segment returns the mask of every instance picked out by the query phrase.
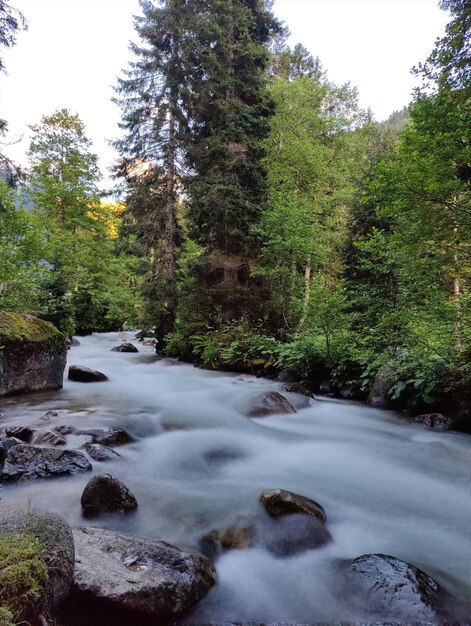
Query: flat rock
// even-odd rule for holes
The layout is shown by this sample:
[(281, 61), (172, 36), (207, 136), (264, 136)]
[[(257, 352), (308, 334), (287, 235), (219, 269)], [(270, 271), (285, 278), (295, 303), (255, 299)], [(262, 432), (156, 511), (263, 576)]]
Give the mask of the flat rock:
[(114, 352), (129, 353), (135, 353), (139, 352), (138, 348), (131, 343), (127, 342), (125, 342), (118, 346), (114, 347), (110, 350)]
[(322, 506), (316, 502), (304, 496), (288, 491), (280, 489), (265, 490), (260, 496), (260, 500), (266, 510), (271, 517), (278, 518), (282, 516), (297, 513), (309, 515), (322, 522), (326, 522), (326, 515)]
[(65, 435), (73, 433), (75, 429), (73, 427), (65, 425), (60, 425), (56, 427), (53, 430), (62, 435)]
[(71, 365), (68, 370), (68, 379), (72, 381), (81, 382), (98, 382), (107, 381), (108, 377), (103, 373), (96, 370), (91, 369), (87, 367), (79, 365)]
[(312, 398), (314, 393), (300, 382), (294, 382), (292, 383), (287, 383), (282, 386), (284, 390), (290, 393), (294, 393), (306, 396)]
[(0, 475), (0, 480), (6, 482), (63, 475), (79, 473), (92, 470), (92, 466), (84, 454), (78, 451), (36, 447), (28, 444), (22, 444), (10, 448), (7, 452), (3, 469)]
[(32, 438), (33, 434), (33, 430), (27, 427), (21, 426), (12, 426), (5, 428), (5, 433), (7, 437), (14, 437), (24, 442), (28, 442)]
[(271, 392), (263, 392), (252, 399), (248, 408), (248, 417), (261, 417), (276, 414), (289, 414), (296, 413), (296, 409), (294, 407), (284, 396), (277, 392), (269, 391)]
[(433, 579), (420, 569), (396, 558), (381, 554), (367, 554), (354, 559), (347, 568), (347, 579), (351, 589), (353, 601), (374, 618), (399, 623), (426, 622), (436, 624), (440, 619), (440, 598), (441, 590), (438, 584)]
[(95, 443), (89, 443), (85, 444), (84, 448), (87, 454), (94, 460), (99, 462), (103, 462), (116, 459), (121, 457), (121, 455), (109, 447), (101, 444)]
[(88, 435), (92, 438), (92, 443), (96, 443), (107, 446), (122, 445), (132, 442), (133, 438), (125, 430), (117, 428), (111, 428), (109, 429), (92, 429), (84, 431), (80, 431), (79, 434)]
[(206, 557), (186, 551), (161, 541), (137, 538), (110, 530), (94, 528), (74, 528), (73, 533), (76, 551), (76, 562), (74, 586), (74, 597), (76, 602), (87, 602), (91, 599), (97, 603), (123, 610), (129, 610), (159, 617), (179, 614), (191, 608), (208, 593), (209, 589), (216, 583), (216, 574), (212, 565)]
[(49, 608), (55, 608), (67, 597), (72, 583), (75, 559), (74, 543), (71, 528), (63, 518), (53, 513), (28, 505), (2, 505), (0, 512), (0, 532), (15, 533), (22, 533), (27, 532), (39, 538), (45, 550), (44, 560), (48, 568), (49, 576), (47, 591), (44, 599)]
[(127, 512), (136, 509), (138, 505), (135, 497), (123, 482), (117, 478), (109, 474), (101, 474), (93, 477), (87, 484), (81, 496), (81, 504), (84, 514), (89, 517), (99, 515), (104, 513)]
[(60, 445), (64, 445), (66, 442), (63, 436), (57, 432), (51, 431), (43, 431), (38, 433), (33, 441), (33, 444), (38, 445), (43, 444), (56, 446)]

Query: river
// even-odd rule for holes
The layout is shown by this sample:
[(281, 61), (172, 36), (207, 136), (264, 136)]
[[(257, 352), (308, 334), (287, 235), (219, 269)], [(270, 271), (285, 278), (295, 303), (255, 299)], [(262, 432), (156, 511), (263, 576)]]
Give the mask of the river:
[[(91, 473), (62, 478), (29, 481), (2, 487), (2, 502), (29, 502), (60, 514), (72, 524), (102, 526), (197, 548), (200, 536), (214, 527), (224, 526), (232, 515), (244, 512), (264, 516), (258, 497), (264, 489), (283, 488), (312, 498), (324, 507), (333, 541), (322, 548), (281, 559), (259, 547), (228, 552), (216, 561), (219, 583), (191, 614), (192, 621), (334, 622), (352, 620), (351, 608), (344, 603), (335, 580), (335, 563), (367, 553), (385, 553), (419, 566), (460, 599), (471, 598), (471, 451), (469, 435), (433, 432), (406, 422), (399, 414), (368, 408), (358, 403), (318, 398), (307, 402), (303, 397), (284, 393), (298, 408), (297, 414), (250, 419), (245, 416), (250, 399), (262, 391), (283, 389), (279, 382), (239, 375), (211, 372), (157, 357), (150, 348), (142, 348), (131, 333), (109, 333), (80, 338), (81, 345), (70, 349), (67, 364), (81, 364), (107, 373), (109, 382), (88, 384), (66, 381), (60, 391), (1, 400), (2, 425), (12, 424), (47, 429), (63, 424), (81, 429), (117, 426), (126, 429), (136, 441), (116, 449), (122, 458), (104, 463), (93, 462), (93, 473), (108, 472), (121, 479), (135, 495), (140, 505), (135, 513), (83, 520), (79, 500)], [(109, 351), (123, 340), (131, 340), (140, 348), (137, 355)], [(67, 447), (79, 448), (85, 441), (84, 435), (72, 434), (67, 436)], [(40, 419), (50, 409), (59, 414), (46, 422)]]

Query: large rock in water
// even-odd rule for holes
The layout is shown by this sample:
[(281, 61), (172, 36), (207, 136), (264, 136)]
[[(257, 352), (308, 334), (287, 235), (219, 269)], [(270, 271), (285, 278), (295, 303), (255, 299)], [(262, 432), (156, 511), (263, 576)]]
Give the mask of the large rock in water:
[(262, 393), (253, 398), (249, 404), (248, 413), (248, 417), (261, 417), (276, 414), (289, 414), (296, 413), (296, 410), (292, 404), (282, 395), (280, 393), (271, 391)]
[(115, 352), (128, 353), (135, 353), (139, 352), (138, 348), (133, 345), (133, 344), (129, 342), (125, 342), (120, 345), (112, 348), (111, 347), (111, 351)]
[(309, 515), (324, 523), (326, 519), (325, 511), (321, 505), (314, 501), (306, 497), (286, 490), (278, 489), (264, 491), (260, 496), (260, 500), (266, 510), (271, 517), (278, 518), (287, 515), (296, 513)]
[(0, 481), (5, 482), (37, 478), (45, 478), (60, 475), (74, 474), (80, 472), (90, 471), (93, 467), (84, 454), (78, 451), (36, 447), (31, 445), (24, 444), (11, 447), (7, 452), (4, 466), (0, 476)]
[(347, 570), (347, 578), (353, 598), (353, 602), (363, 609), (373, 620), (390, 621), (397, 623), (420, 623), (424, 622), (435, 624), (441, 620), (440, 603), (440, 596), (442, 591), (437, 583), (423, 571), (416, 567), (391, 556), (379, 554), (367, 554), (353, 560)]
[(71, 365), (68, 370), (68, 379), (72, 381), (85, 383), (90, 382), (100, 382), (107, 381), (108, 377), (103, 373), (93, 369), (84, 366), (78, 365)]
[(205, 596), (216, 581), (216, 575), (213, 567), (206, 557), (185, 551), (164, 542), (133, 537), (110, 530), (94, 528), (75, 528), (73, 532), (76, 551), (76, 562), (74, 586), (74, 598), (77, 603), (92, 601), (121, 610), (127, 610), (159, 617), (179, 614), (189, 609)]
[(0, 533), (27, 533), (38, 537), (44, 549), (44, 561), (48, 569), (49, 577), (44, 601), (47, 608), (52, 609), (58, 606), (68, 595), (73, 579), (75, 556), (74, 542), (71, 529), (65, 520), (57, 515), (29, 505), (3, 505), (0, 509)]
[(81, 496), (81, 505), (85, 515), (90, 516), (98, 515), (103, 513), (124, 512), (134, 510), (138, 505), (135, 497), (126, 486), (123, 482), (109, 474), (101, 474), (93, 477), (87, 484)]
[(66, 350), (65, 337), (51, 323), (43, 321), (34, 316), (12, 313), (0, 312), (0, 397), (6, 395), (61, 388), (63, 384), (63, 374), (66, 363)]

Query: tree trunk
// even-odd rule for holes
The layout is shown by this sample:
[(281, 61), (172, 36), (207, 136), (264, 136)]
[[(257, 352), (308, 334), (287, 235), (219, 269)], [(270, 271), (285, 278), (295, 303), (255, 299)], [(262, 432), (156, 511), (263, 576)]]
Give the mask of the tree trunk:
[(311, 289), (311, 256), (309, 253), (306, 258), (305, 269), (305, 281), (304, 292), (303, 313), (298, 326), (299, 331), (302, 327), (306, 319), (307, 315)]
[(174, 112), (171, 105), (168, 116), (168, 139), (166, 161), (166, 190), (165, 223), (164, 250), (163, 269), (165, 280), (166, 311), (163, 319), (160, 325), (160, 330), (159, 334), (163, 337), (167, 332), (172, 332), (175, 320), (177, 303), (175, 277), (175, 232), (176, 228), (175, 217), (175, 153), (176, 149), (175, 142), (175, 121)]

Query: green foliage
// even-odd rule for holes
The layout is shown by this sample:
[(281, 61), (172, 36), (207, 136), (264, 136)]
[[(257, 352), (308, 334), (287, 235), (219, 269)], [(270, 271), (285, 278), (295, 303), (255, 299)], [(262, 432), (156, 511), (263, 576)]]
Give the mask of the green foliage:
[(119, 217), (113, 212), (114, 206), (100, 201), (97, 185), (99, 178), (96, 156), (89, 152), (90, 143), (85, 134), (84, 126), (80, 119), (65, 109), (42, 118), (40, 125), (32, 127), (34, 133), (30, 148), (31, 172), (23, 193), (32, 201), (36, 223), (41, 225), (41, 235), (45, 242), (42, 250), (44, 271), (42, 277), (40, 310), (66, 334), (121, 327), (123, 323), (135, 323), (138, 303), (132, 288), (135, 270), (135, 260), (124, 251), (118, 251), (115, 229)]
[(4, 626), (11, 626), (32, 620), (43, 612), (42, 600), (46, 584), (48, 580), (48, 570), (42, 559), (44, 552), (42, 545), (37, 537), (27, 534), (5, 534), (0, 537), (0, 624)]
[(0, 309), (7, 311), (37, 313), (41, 310), (41, 284), (46, 278), (49, 272), (47, 265), (43, 262), (45, 251), (45, 244), (41, 230), (40, 224), (33, 215), (20, 206), (21, 199), (16, 190), (10, 188), (0, 179), (0, 256), (1, 260), (0, 269)]

